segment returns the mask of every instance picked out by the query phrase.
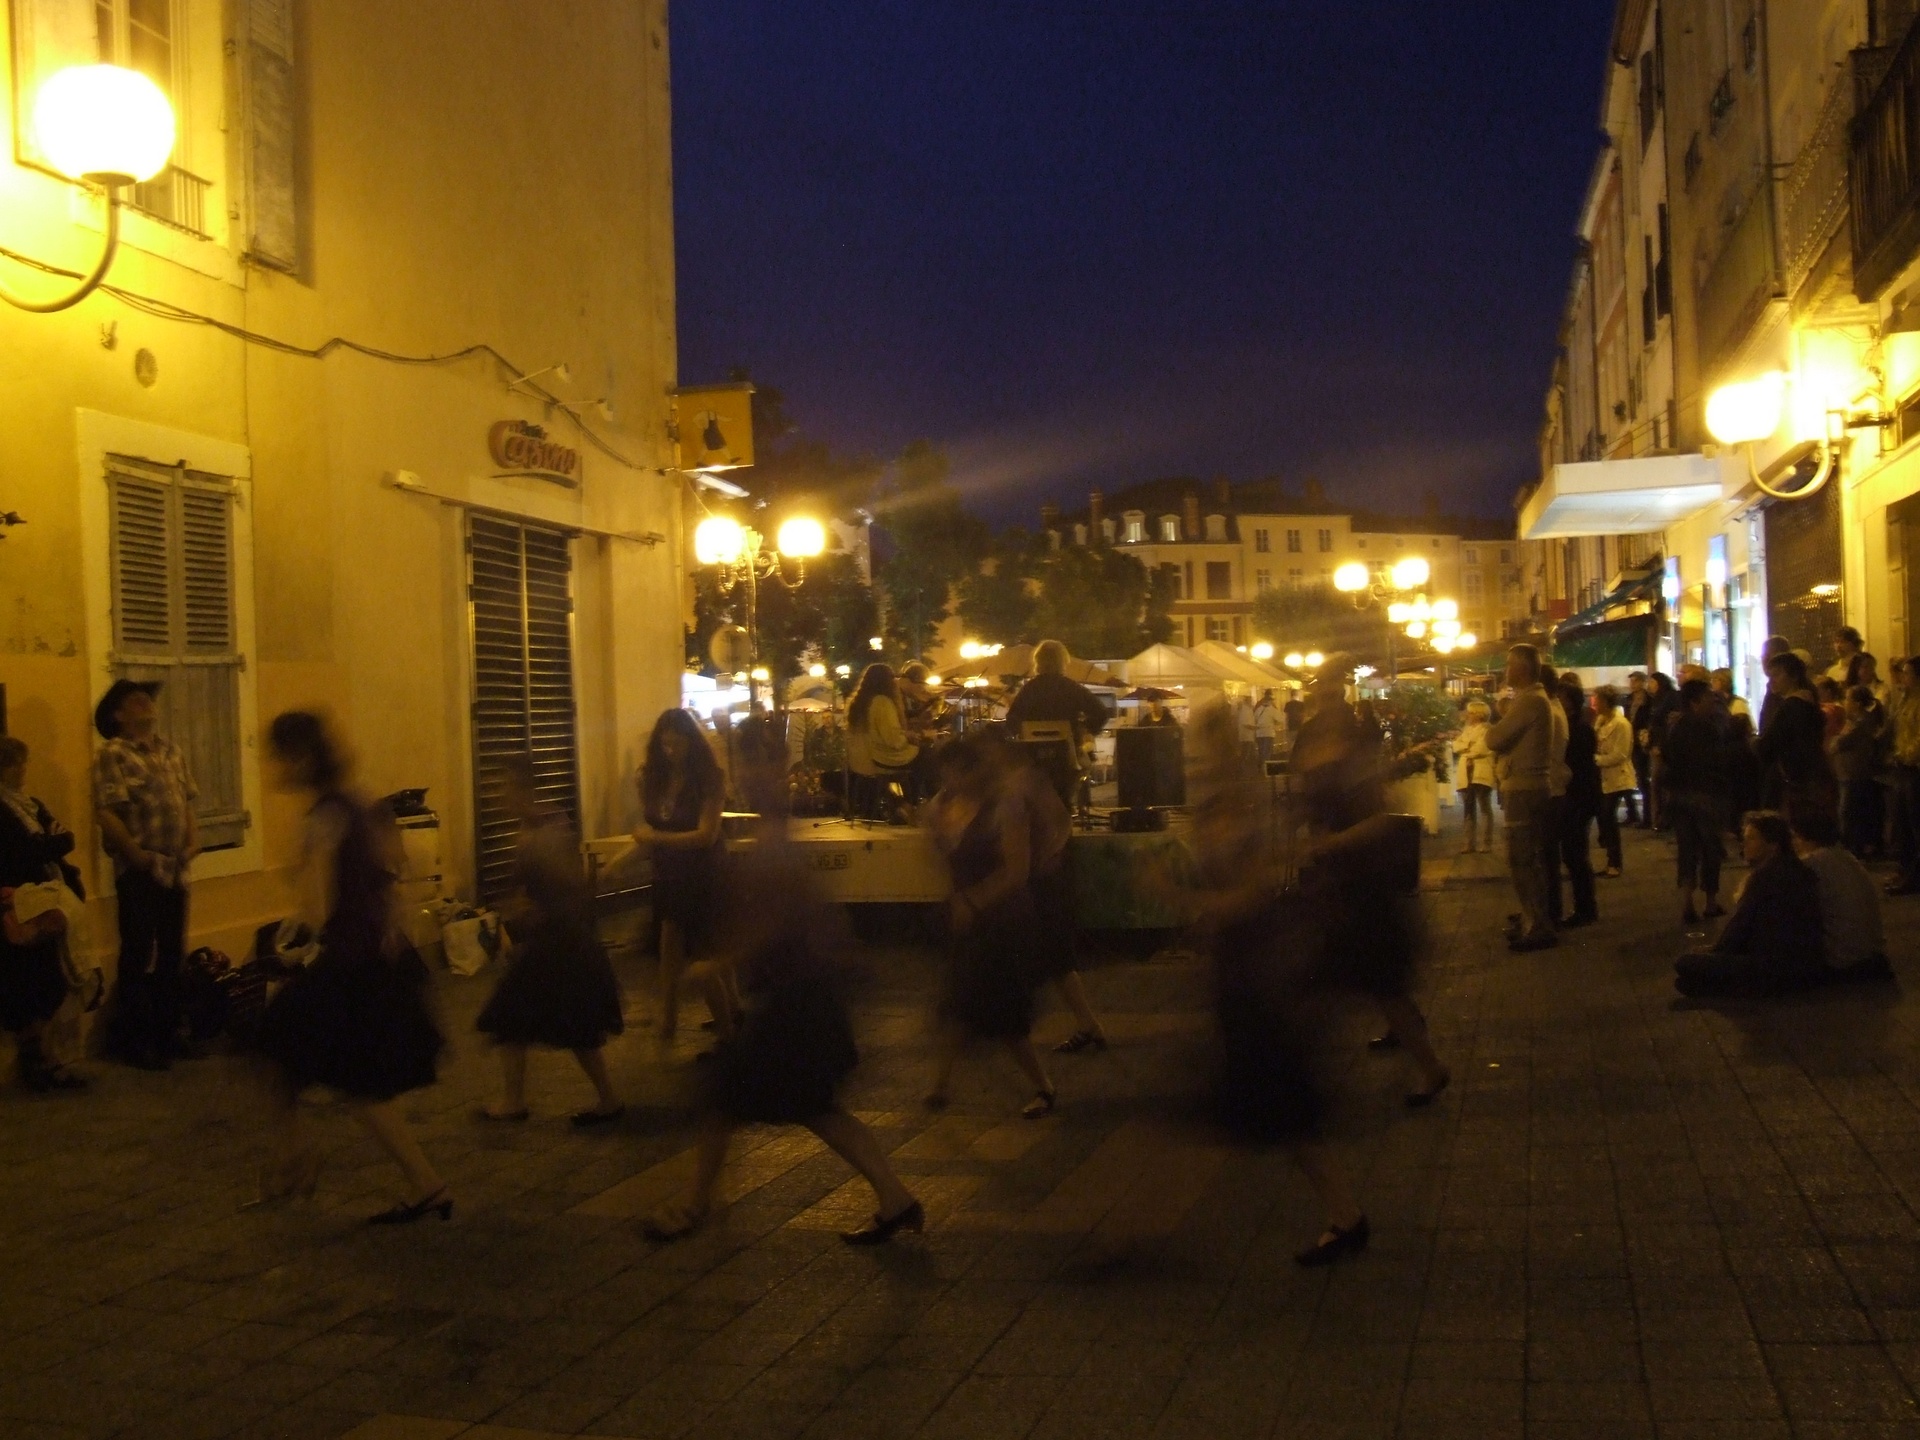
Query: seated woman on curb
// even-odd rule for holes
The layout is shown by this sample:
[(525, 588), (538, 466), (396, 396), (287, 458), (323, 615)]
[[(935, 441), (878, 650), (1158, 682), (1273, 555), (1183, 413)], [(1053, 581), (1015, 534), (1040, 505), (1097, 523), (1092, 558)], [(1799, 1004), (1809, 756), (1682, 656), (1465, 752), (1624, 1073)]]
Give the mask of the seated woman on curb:
[(1788, 822), (1776, 811), (1757, 811), (1746, 816), (1742, 849), (1752, 871), (1718, 939), (1708, 949), (1686, 953), (1675, 962), (1676, 988), (1685, 996), (1778, 994), (1818, 984), (1826, 977), (1819, 883), (1813, 871), (1796, 856)]

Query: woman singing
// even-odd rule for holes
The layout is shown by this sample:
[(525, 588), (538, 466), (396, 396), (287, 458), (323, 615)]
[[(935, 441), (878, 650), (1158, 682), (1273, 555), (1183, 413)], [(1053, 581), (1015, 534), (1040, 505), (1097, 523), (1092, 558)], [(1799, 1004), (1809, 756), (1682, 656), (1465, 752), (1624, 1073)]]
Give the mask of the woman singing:
[(279, 1159), (262, 1174), (261, 1201), (313, 1191), (320, 1166), (319, 1153), (304, 1136), (296, 1101), (303, 1090), (321, 1084), (344, 1094), (357, 1117), (405, 1174), (409, 1198), (368, 1219), (373, 1224), (409, 1224), (431, 1213), (450, 1219), (454, 1201), (395, 1102), (400, 1095), (433, 1084), (442, 1037), (426, 1005), (426, 969), (397, 928), (394, 898), (399, 843), (389, 819), (347, 790), (347, 759), (319, 715), (296, 711), (278, 715), (269, 728), (269, 751), (278, 788), (310, 799), (297, 878), (298, 923), (317, 943), (317, 954), (295, 973), (265, 1010), (259, 1047), (275, 1071), (274, 1095), (281, 1130)]

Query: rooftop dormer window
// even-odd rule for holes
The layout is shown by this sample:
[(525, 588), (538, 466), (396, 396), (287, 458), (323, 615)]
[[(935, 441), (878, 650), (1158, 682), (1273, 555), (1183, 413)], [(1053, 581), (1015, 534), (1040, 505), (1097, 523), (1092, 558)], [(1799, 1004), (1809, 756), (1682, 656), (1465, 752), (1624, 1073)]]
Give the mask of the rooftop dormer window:
[(1140, 544), (1146, 541), (1145, 516), (1143, 512), (1129, 511), (1123, 515), (1125, 540), (1129, 544)]
[(1169, 514), (1161, 516), (1159, 523), (1161, 540), (1165, 543), (1177, 543), (1180, 539), (1180, 520), (1178, 516)]
[(1227, 521), (1225, 515), (1215, 514), (1205, 516), (1205, 535), (1207, 540), (1211, 542), (1224, 542), (1227, 537)]

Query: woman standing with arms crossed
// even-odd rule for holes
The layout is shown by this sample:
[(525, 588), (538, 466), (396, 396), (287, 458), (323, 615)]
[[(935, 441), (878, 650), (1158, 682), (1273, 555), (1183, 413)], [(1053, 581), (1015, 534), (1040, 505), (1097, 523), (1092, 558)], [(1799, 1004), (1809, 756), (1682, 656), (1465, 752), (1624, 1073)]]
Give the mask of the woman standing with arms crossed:
[(389, 820), (349, 791), (347, 757), (318, 714), (294, 710), (277, 716), (269, 728), (269, 751), (279, 789), (309, 798), (301, 860), (295, 879), (298, 897), (297, 926), (317, 944), (317, 952), (269, 1003), (262, 1020), (259, 1047), (275, 1071), (274, 1097), (280, 1125), (279, 1157), (262, 1175), (260, 1201), (314, 1191), (320, 1155), (303, 1133), (297, 1102), (301, 1092), (317, 1084), (336, 1090), (407, 1178), (408, 1199), (368, 1219), (371, 1224), (409, 1224), (431, 1214), (450, 1219), (454, 1201), (395, 1102), (400, 1095), (433, 1084), (442, 1037), (426, 1005), (426, 968), (398, 930), (394, 891), (399, 859), (398, 837)]
[(619, 1117), (624, 1108), (612, 1086), (602, 1051), (606, 1041), (624, 1030), (619, 988), (595, 930), (592, 895), (583, 876), (577, 839), (565, 816), (539, 800), (531, 758), (524, 754), (511, 756), (499, 768), (506, 806), (521, 824), (514, 865), (519, 894), (509, 911), (508, 928), (514, 944), (503, 975), (476, 1025), (498, 1045), (504, 1082), (501, 1103), (480, 1113), (487, 1120), (513, 1122), (528, 1119), (525, 1091), (527, 1051), (531, 1044), (569, 1050), (594, 1086), (598, 1103), (571, 1116), (575, 1127), (601, 1126)]
[(725, 788), (718, 766), (692, 713), (676, 708), (663, 711), (650, 736), (640, 782), (644, 819), (632, 835), (637, 845), (651, 853), (653, 870), (652, 897), (660, 969), (662, 1045), (672, 1043), (677, 1032), (679, 987), (690, 950), (704, 941), (714, 910), (721, 857), (721, 821)]

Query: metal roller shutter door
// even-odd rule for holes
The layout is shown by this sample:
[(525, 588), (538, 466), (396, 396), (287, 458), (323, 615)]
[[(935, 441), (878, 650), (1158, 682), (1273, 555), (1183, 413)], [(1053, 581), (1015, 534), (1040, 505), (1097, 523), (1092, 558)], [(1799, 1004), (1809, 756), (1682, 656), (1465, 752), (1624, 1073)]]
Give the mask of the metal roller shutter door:
[(1831, 665), (1833, 635), (1844, 622), (1842, 532), (1839, 485), (1836, 478), (1807, 500), (1773, 501), (1764, 511), (1769, 634), (1786, 637), (1794, 648), (1809, 652), (1816, 675)]
[(476, 884), (482, 900), (495, 900), (510, 888), (516, 824), (504, 809), (493, 774), (502, 760), (517, 753), (531, 755), (540, 797), (578, 823), (578, 768), (572, 666), (572, 619), (570, 538), (566, 533), (475, 514), (468, 517), (469, 592), (473, 651), (473, 723)]

